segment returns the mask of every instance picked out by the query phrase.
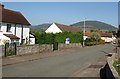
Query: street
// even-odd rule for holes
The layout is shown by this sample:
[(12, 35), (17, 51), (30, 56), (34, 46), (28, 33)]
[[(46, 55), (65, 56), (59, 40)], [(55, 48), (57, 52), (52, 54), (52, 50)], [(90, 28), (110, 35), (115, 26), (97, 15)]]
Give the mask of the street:
[(65, 53), (61, 55), (54, 56), (45, 58), (32, 61), (25, 62), (11, 65), (5, 66), (3, 66), (3, 70), (2, 70), (3, 72), (2, 73), (3, 77), (69, 77), (71, 76), (78, 71), (79, 71), (86, 68), (89, 64), (97, 62), (98, 59), (102, 57), (105, 57), (105, 52), (108, 53), (113, 53), (114, 45), (110, 44), (106, 44), (108, 45), (102, 45), (87, 47), (78, 49), (78, 50), (71, 51), (70, 53)]

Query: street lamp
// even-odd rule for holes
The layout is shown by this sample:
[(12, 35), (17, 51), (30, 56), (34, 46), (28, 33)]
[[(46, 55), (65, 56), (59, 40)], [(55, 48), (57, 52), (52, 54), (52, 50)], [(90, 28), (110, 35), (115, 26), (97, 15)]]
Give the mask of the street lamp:
[(83, 48), (85, 45), (85, 37), (84, 39), (85, 33), (85, 24), (86, 18), (84, 19), (84, 23), (83, 34)]

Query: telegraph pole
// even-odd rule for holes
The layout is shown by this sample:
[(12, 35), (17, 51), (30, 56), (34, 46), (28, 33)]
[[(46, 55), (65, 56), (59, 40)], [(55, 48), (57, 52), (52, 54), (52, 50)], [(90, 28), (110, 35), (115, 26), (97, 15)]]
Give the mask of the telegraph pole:
[(84, 23), (83, 34), (83, 48), (85, 45), (85, 37), (84, 39), (85, 33), (85, 24), (86, 18), (84, 18)]

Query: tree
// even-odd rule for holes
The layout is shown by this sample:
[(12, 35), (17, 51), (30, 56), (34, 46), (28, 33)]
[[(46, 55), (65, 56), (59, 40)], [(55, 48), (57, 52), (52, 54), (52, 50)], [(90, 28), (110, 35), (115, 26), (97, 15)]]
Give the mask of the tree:
[(93, 41), (97, 41), (98, 42), (101, 38), (100, 34), (96, 32), (92, 32), (92, 35), (91, 33), (90, 37)]

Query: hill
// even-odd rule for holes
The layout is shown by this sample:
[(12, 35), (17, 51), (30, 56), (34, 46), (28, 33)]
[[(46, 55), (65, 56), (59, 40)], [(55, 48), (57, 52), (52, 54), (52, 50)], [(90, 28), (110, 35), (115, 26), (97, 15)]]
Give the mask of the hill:
[[(87, 31), (93, 30), (97, 30), (108, 31), (117, 31), (117, 28), (109, 24), (103, 22), (97, 21), (85, 21), (85, 26)], [(71, 26), (75, 26), (80, 27), (83, 29), (84, 25), (84, 22), (82, 21), (77, 23), (71, 24)]]
[(33, 30), (45, 31), (51, 24), (47, 23), (43, 23), (45, 24), (38, 25), (30, 26), (30, 29)]
[[(109, 32), (110, 30), (110, 32), (113, 31), (117, 31), (118, 28), (115, 27), (109, 24), (103, 22), (97, 21), (85, 21), (85, 27), (86, 31), (95, 30), (100, 30)], [(35, 25), (30, 27), (32, 31), (33, 30), (44, 31), (52, 24), (50, 23), (43, 23), (45, 24)], [(69, 25), (71, 26), (73, 26), (80, 27), (82, 31), (83, 29), (84, 22), (82, 21), (80, 22), (79, 22)]]

